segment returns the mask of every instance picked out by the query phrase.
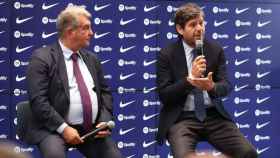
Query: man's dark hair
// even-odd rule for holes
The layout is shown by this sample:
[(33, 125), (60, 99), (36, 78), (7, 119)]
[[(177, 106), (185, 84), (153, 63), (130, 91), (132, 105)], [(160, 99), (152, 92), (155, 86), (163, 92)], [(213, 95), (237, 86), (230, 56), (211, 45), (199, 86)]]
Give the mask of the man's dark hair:
[(183, 28), (184, 28), (185, 24), (190, 20), (194, 19), (200, 16), (200, 15), (204, 17), (204, 13), (202, 9), (197, 4), (193, 3), (187, 3), (178, 8), (178, 9), (175, 14), (174, 20), (175, 24), (175, 28), (177, 24), (178, 25)]

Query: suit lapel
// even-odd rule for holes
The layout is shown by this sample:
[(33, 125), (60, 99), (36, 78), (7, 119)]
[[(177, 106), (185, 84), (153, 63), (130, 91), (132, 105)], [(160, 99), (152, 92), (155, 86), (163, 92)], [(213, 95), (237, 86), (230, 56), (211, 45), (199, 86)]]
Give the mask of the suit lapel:
[(207, 51), (209, 49), (206, 49), (206, 47), (208, 44), (207, 40), (204, 40), (203, 44), (204, 42), (203, 47), (203, 51), (206, 61), (207, 65), (206, 63), (206, 71), (204, 75), (207, 76), (208, 73), (210, 69), (211, 59), (211, 57)]
[(68, 98), (68, 99), (70, 98), (69, 95), (69, 89), (67, 73), (66, 67), (63, 54), (61, 47), (60, 47), (58, 42), (57, 42), (52, 49), (53, 51), (53, 55), (55, 58), (58, 68), (58, 74), (60, 78), (62, 81), (63, 86), (65, 91)]
[(187, 63), (185, 53), (181, 39), (180, 41), (179, 39), (176, 43), (175, 52), (174, 50), (175, 54), (174, 52), (175, 60), (173, 61), (177, 64), (174, 65), (178, 65), (176, 67), (176, 69), (179, 74), (179, 76), (186, 76), (188, 73)]

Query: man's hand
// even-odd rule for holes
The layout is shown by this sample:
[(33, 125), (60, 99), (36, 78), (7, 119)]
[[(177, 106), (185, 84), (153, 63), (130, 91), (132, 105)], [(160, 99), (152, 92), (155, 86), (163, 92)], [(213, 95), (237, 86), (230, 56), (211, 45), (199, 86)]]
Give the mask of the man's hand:
[(77, 130), (69, 126), (65, 127), (65, 128), (63, 132), (63, 137), (66, 142), (66, 143), (74, 145), (83, 143), (84, 141), (81, 139)]
[[(102, 130), (97, 133), (97, 135), (95, 135), (95, 138), (103, 138), (108, 136), (112, 134), (111, 133), (107, 128), (106, 130)], [(106, 122), (101, 122), (97, 124), (96, 128), (99, 128), (106, 125)]]
[(192, 69), (191, 71), (192, 77), (197, 78), (203, 77), (203, 75), (206, 70), (206, 61), (204, 57), (205, 56), (200, 55), (202, 56), (197, 56), (194, 60), (192, 64)]
[(201, 78), (187, 77), (187, 81), (191, 83), (194, 86), (202, 90), (210, 91), (211, 90), (214, 88), (214, 84), (216, 83), (214, 83), (212, 78), (213, 72), (209, 72), (207, 77), (205, 78)]

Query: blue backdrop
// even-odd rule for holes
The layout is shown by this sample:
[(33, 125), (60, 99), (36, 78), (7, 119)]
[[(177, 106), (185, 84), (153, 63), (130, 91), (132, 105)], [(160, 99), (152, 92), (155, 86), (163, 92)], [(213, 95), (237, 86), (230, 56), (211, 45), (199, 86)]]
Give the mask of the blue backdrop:
[[(0, 0), (0, 139), (8, 139), (17, 142), (16, 152), (29, 152), (36, 157), (40, 157), (38, 150), (33, 146), (29, 146), (19, 141), (15, 133), (15, 127), (17, 122), (15, 105), (19, 102), (27, 99), (27, 92), (25, 82), (25, 71), (31, 54), (33, 50), (44, 45), (51, 44), (57, 40), (57, 33), (55, 27), (56, 17), (58, 13), (68, 5), (75, 4), (84, 5), (93, 15), (92, 23), (95, 34), (89, 49), (98, 55), (104, 69), (104, 75), (112, 89), (114, 100), (114, 111), (116, 126), (113, 135), (117, 143), (118, 147), (126, 158), (171, 158), (168, 141), (161, 147), (156, 144), (155, 135), (157, 128), (158, 117), (161, 106), (155, 91), (155, 66), (157, 53), (170, 42), (177, 40), (177, 36), (174, 29), (173, 15), (177, 8), (187, 1), (139, 0), (66, 0), (62, 1), (56, 0)], [(280, 47), (279, 42), (280, 37), (279, 28), (280, 2), (276, 0), (229, 0), (225, 1), (197, 1), (203, 9), (206, 15), (206, 36), (220, 42), (226, 53), (229, 77), (234, 86), (232, 94), (223, 100), (226, 108), (232, 115), (237, 125), (252, 144), (254, 144), (261, 158), (278, 158), (280, 154), (277, 150), (280, 144), (279, 134), (280, 128), (278, 124), (280, 107), (277, 99), (280, 95), (279, 90), (279, 80), (276, 75), (280, 73), (279, 54)], [(75, 149), (70, 149), (70, 157), (81, 157)], [(206, 143), (200, 143), (199, 148), (204, 150), (212, 147)], [(213, 155), (220, 153), (214, 150)]]

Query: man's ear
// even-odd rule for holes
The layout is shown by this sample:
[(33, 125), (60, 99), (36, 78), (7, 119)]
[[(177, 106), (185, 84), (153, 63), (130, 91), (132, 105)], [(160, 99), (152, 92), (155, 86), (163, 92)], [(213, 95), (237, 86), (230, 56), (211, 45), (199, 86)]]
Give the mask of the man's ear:
[(184, 31), (182, 27), (178, 24), (176, 24), (176, 30), (179, 34), (183, 36), (183, 31)]

